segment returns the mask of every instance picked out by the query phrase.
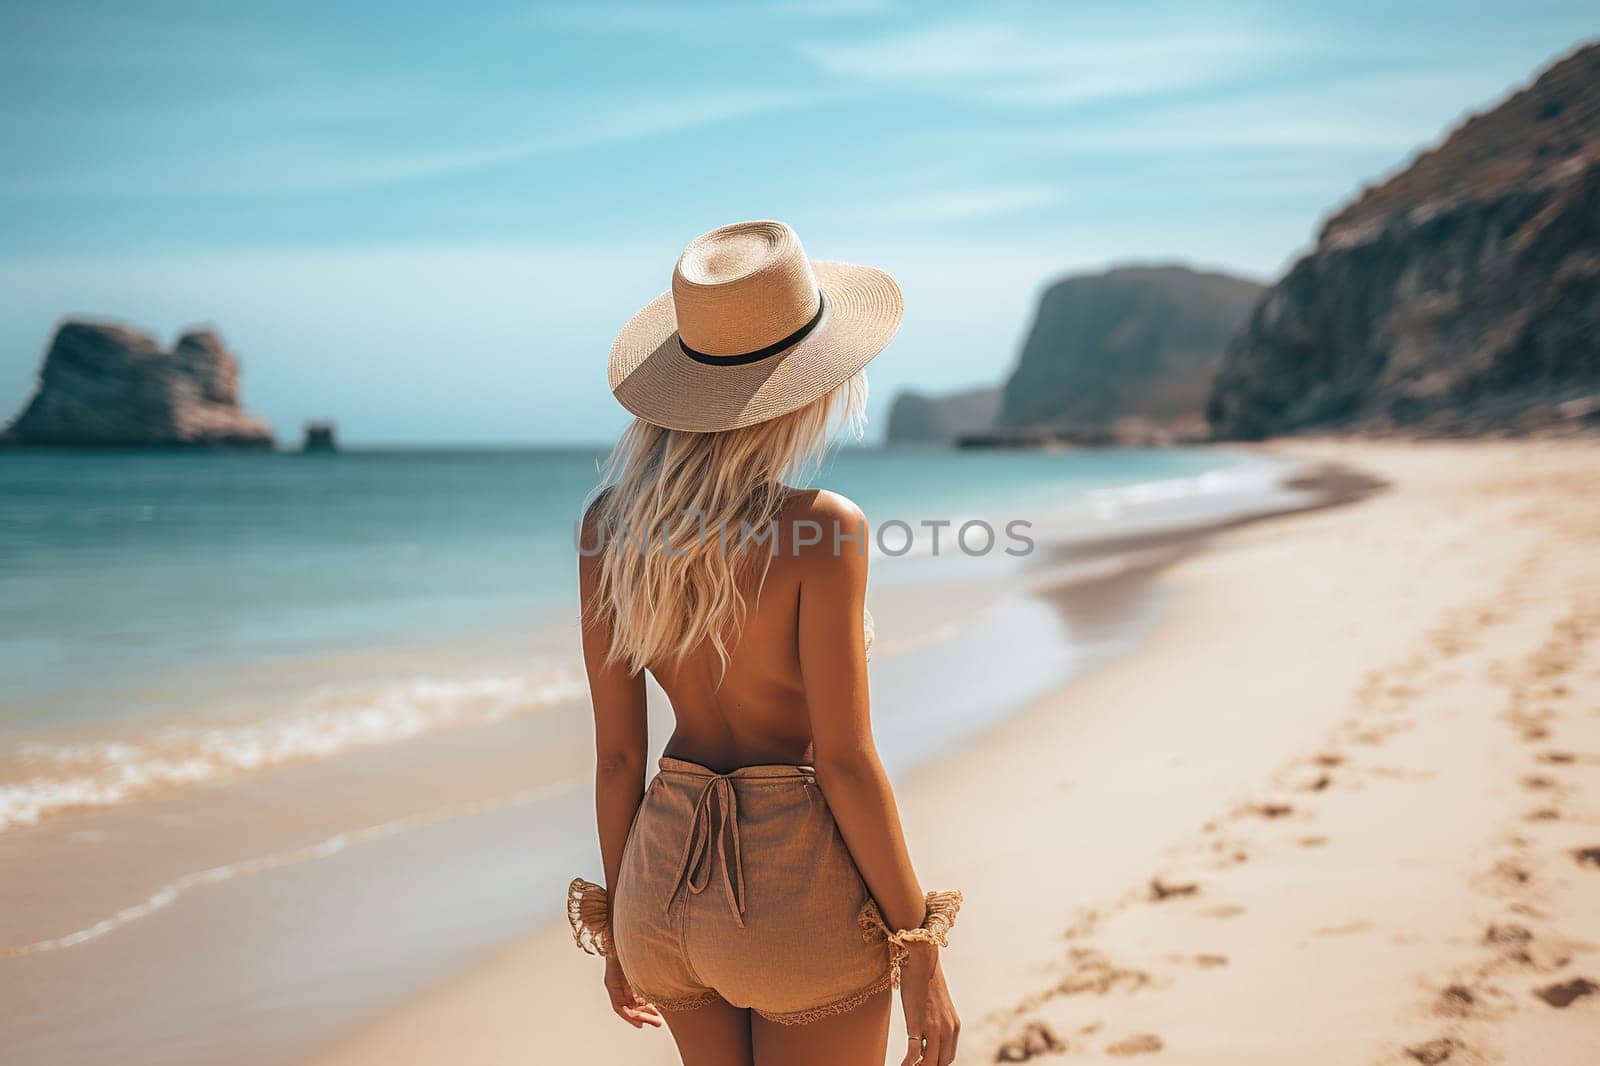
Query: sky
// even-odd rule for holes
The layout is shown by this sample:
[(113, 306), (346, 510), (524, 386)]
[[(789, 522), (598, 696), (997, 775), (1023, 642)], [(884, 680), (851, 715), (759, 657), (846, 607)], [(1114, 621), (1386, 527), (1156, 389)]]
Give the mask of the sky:
[(1061, 276), (1128, 262), (1182, 262), (1270, 281), (1312, 245), (1320, 219), (1600, 29), (1591, 3), (1377, 2), (1165, 5), (1100, 2), (947, 4), (933, 0), (749, 0), (741, 3), (231, 2), (0, 2), (0, 421), (22, 407), (55, 324), (69, 315), (117, 319), (170, 339), (186, 324), (213, 324), (243, 361), (245, 400), (292, 442), (306, 418), (333, 416), (354, 443), (592, 443), (611, 438), (627, 420), (604, 386), (609, 343), (628, 316), (667, 286), (678, 252), (695, 234), (734, 220), (777, 217), (794, 225), (811, 256), (871, 263), (893, 271), (907, 295), (905, 328), (869, 371), (877, 430), (899, 389), (934, 391), (1001, 382), (1012, 367), (1040, 287)]

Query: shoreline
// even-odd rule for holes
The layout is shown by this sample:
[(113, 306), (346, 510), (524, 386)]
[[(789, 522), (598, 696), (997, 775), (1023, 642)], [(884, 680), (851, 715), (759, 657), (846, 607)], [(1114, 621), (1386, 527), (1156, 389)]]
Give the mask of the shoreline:
[[(1470, 927), (1392, 949), (1384, 940), (1421, 921), (1389, 912), (1416, 908), (1380, 880), (1393, 871), (1370, 867), (1362, 850), (1393, 851), (1379, 815), (1330, 832), (1334, 816), (1306, 811), (1304, 793), (1331, 804), (1389, 788), (1418, 787), (1449, 752), (1423, 749), (1412, 769), (1339, 753), (1341, 745), (1363, 755), (1384, 742), (1351, 723), (1355, 705), (1385, 671), (1414, 667), (1413, 646), (1436, 640), (1476, 599), (1494, 602), (1506, 582), (1547, 554), (1552, 600), (1525, 601), (1531, 633), (1577, 608), (1560, 601), (1582, 561), (1544, 522), (1580, 501), (1573, 486), (1590, 456), (1581, 442), (1294, 442), (1260, 450), (1321, 468), (1341, 507), (1316, 506), (1274, 520), (1229, 522), (1176, 544), (1157, 535), (1145, 544), (1153, 573), (1113, 575), (1126, 584), (1156, 576), (1171, 594), (1152, 630), (1134, 652), (1071, 680), (940, 758), (913, 768), (897, 786), (920, 874), (933, 887), (960, 887), (969, 895), (950, 953), (950, 978), (966, 1023), (961, 1062), (1022, 1061), (1062, 1045), (1078, 1057), (1116, 1061), (1160, 1044), (1169, 1060), (1199, 1063), (1407, 1061), (1405, 1049), (1431, 1040), (1438, 1016), (1423, 983), (1428, 968), (1474, 937), (1468, 916), (1477, 913), (1470, 876), (1437, 909)], [(621, 1063), (675, 1063), (670, 1038), (637, 1034), (609, 1016), (599, 995), (599, 968), (575, 950), (558, 923), (492, 955), (316, 1059), (327, 1066), (424, 1062), (449, 1053), (478, 1063), (586, 1054)], [(1353, 916), (1332, 855), (1380, 881), (1367, 911)], [(1250, 1004), (1286, 998), (1296, 1027), (1238, 1036), (1262, 1025)], [(1276, 877), (1328, 875), (1312, 899), (1273, 899)], [(1249, 924), (1308, 918), (1299, 939), (1254, 941)], [(1093, 581), (1060, 590), (1058, 607), (1079, 612), (1094, 605)], [(1301, 957), (1319, 948), (1356, 955), (1332, 959), (1322, 972)], [(1467, 800), (1453, 791), (1428, 801), (1435, 815)], [(1325, 982), (1320, 1012), (1293, 999)], [(1487, 713), (1477, 729), (1496, 740), (1502, 727)], [(1346, 996), (1368, 1014), (1325, 1010)], [(1380, 993), (1362, 990), (1373, 969), (1386, 976)], [(1553, 1018), (1569, 1024), (1600, 997)], [(1150, 921), (1177, 922), (1182, 928), (1151, 933)], [(1211, 886), (1226, 874), (1242, 881), (1229, 889)], [(1600, 827), (1600, 796), (1588, 796)]]
[[(293, 1062), (426, 994), (499, 946), (560, 916), (560, 889), (575, 871), (595, 868), (585, 769), (590, 738), (586, 705), (573, 699), (534, 713), (509, 713), (499, 680), (463, 704), (460, 687), (409, 683), (383, 683), (401, 702), (376, 719), (335, 702), (269, 718), (270, 733), (231, 713), (163, 726), (154, 751), (109, 744), (91, 734), (58, 750), (74, 769), (105, 753), (120, 771), (150, 757), (182, 774), (185, 783), (0, 832), (0, 861), (31, 873), (0, 919), (0, 977), (36, 1006), (14, 1017), (5, 1038), (19, 1062), (95, 1061), (113, 1049), (134, 1062)], [(872, 605), (880, 627), (874, 670), (880, 739), (895, 779), (918, 762), (964, 748), (972, 735), (1083, 670), (1138, 645), (1161, 599), (1143, 594), (1106, 619), (1072, 616), (1026, 589), (1033, 579), (1094, 584), (1125, 561), (1113, 551), (1058, 565), (1044, 542), (1033, 559), (912, 561), (877, 573)], [(1143, 457), (1062, 478), (1068, 510), (1040, 512), (1040, 529), (1087, 523), (1104, 530), (1172, 523), (1259, 505), (1282, 464), (1191, 454), (1165, 464), (1169, 477), (1129, 479)], [(261, 747), (271, 772), (194, 776), (185, 760), (227, 758)], [(401, 743), (368, 743), (368, 729), (417, 728)], [(134, 974), (159, 1000), (141, 1006), (123, 993)], [(331, 740), (334, 758), (281, 759), (306, 745), (321, 750)], [(652, 697), (652, 736), (665, 737), (668, 710)], [(161, 1035), (183, 1033), (181, 1048)]]

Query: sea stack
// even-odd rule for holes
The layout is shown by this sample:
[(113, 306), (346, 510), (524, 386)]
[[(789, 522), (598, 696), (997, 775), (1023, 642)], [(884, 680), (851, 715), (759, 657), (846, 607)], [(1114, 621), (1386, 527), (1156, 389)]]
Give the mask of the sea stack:
[(202, 328), (184, 333), (169, 351), (148, 334), (121, 325), (70, 320), (59, 327), (45, 355), (36, 392), (0, 437), (0, 444), (23, 446), (169, 447), (270, 449), (274, 444), (274, 434), (265, 420), (242, 409), (239, 403), (239, 363), (216, 333)]
[(308, 421), (304, 427), (304, 436), (301, 450), (306, 453), (333, 453), (339, 450), (336, 437), (336, 423), (330, 419)]

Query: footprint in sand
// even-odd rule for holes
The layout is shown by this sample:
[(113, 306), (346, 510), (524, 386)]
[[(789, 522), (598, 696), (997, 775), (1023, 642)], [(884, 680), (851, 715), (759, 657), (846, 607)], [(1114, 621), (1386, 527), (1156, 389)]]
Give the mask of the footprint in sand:
[(1554, 1008), (1563, 1009), (1580, 999), (1593, 995), (1600, 991), (1600, 986), (1587, 978), (1580, 977), (1564, 982), (1550, 985), (1534, 991), (1534, 995)]
[(1046, 1054), (1060, 1054), (1068, 1051), (1068, 1045), (1044, 1022), (1033, 1021), (1024, 1025), (1022, 1031), (1000, 1045), (996, 1052), (994, 1062), (1024, 1062)]
[(1530, 882), (1533, 874), (1523, 865), (1512, 859), (1506, 859), (1496, 864), (1492, 872), (1494, 877), (1504, 882), (1516, 885), (1524, 885)]
[(1435, 1004), (1435, 1013), (1442, 1016), (1456, 1019), (1472, 1016), (1478, 1004), (1478, 997), (1469, 987), (1459, 984), (1452, 984), (1442, 990)]
[(1497, 949), (1502, 959), (1516, 966), (1546, 973), (1558, 971), (1570, 963), (1572, 958), (1570, 951), (1560, 942), (1536, 941), (1533, 933), (1524, 926), (1509, 923), (1490, 925), (1484, 937), (1484, 945)]
[(1203, 953), (1189, 956), (1180, 953), (1167, 956), (1166, 961), (1176, 964), (1191, 964), (1202, 969), (1212, 969), (1226, 966), (1229, 961), (1227, 956), (1214, 953)]
[(1138, 1034), (1108, 1045), (1105, 1050), (1108, 1055), (1117, 1056), (1129, 1056), (1139, 1054), (1152, 1053), (1161, 1051), (1164, 1046), (1162, 1040), (1154, 1034)]
[(1149, 984), (1152, 979), (1147, 972), (1117, 967), (1101, 952), (1087, 948), (1074, 948), (1071, 953), (1074, 969), (1051, 990), (1056, 994), (1069, 996), (1088, 993), (1103, 996), (1119, 990), (1134, 992)]
[(1433, 1040), (1406, 1048), (1405, 1053), (1408, 1057), (1425, 1066), (1437, 1066), (1451, 1058), (1455, 1051), (1459, 1050), (1463, 1047), (1459, 1042), (1451, 1038), (1446, 1037)]
[(1577, 756), (1570, 752), (1562, 751), (1548, 751), (1538, 755), (1538, 761), (1547, 765), (1569, 765), (1577, 762)]
[(1574, 858), (1580, 866), (1589, 866), (1600, 869), (1600, 846), (1591, 846), (1575, 849), (1572, 853)]
[(1198, 883), (1167, 883), (1158, 876), (1151, 878), (1149, 885), (1149, 901), (1154, 902), (1159, 902), (1171, 899), (1191, 897), (1199, 894), (1200, 889)]
[(1503, 948), (1526, 944), (1534, 938), (1532, 932), (1525, 927), (1514, 924), (1491, 924), (1486, 931), (1483, 939), (1484, 945)]

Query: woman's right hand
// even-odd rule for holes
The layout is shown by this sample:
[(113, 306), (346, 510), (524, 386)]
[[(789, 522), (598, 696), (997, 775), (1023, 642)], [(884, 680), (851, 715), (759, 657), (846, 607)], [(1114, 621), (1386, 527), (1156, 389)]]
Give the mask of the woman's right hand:
[(646, 1025), (661, 1027), (663, 1020), (657, 1008), (632, 989), (615, 955), (609, 955), (606, 959), (604, 982), (613, 1011), (621, 1018), (637, 1029)]
[(924, 942), (910, 944), (910, 955), (901, 966), (901, 997), (907, 1028), (907, 1051), (901, 1066), (949, 1066), (955, 1058), (960, 1022), (953, 1005), (939, 961), (939, 948)]

